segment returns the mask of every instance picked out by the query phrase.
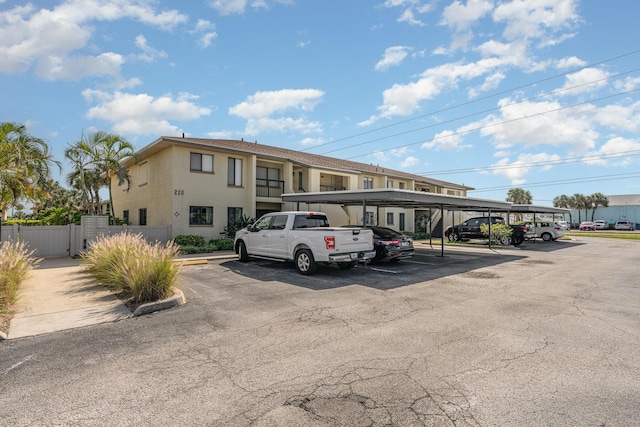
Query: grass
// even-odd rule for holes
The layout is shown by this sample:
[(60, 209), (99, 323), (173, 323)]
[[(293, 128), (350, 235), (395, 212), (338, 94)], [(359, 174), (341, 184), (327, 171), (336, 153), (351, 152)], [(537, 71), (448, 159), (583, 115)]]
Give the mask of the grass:
[(34, 251), (29, 251), (23, 242), (7, 242), (0, 242), (0, 330), (7, 331), (9, 321), (13, 313), (13, 308), (19, 297), (21, 287), (24, 281), (29, 278), (32, 270), (37, 266), (40, 261), (33, 256)]
[(611, 238), (631, 240), (640, 240), (640, 233), (629, 232), (619, 231), (615, 232), (607, 231), (568, 231), (570, 232), (565, 232), (565, 236), (576, 236), (590, 237)]
[(152, 244), (147, 243), (141, 234), (120, 233), (116, 235), (101, 238), (92, 244), (90, 249), (82, 255), (83, 262), (86, 266), (87, 270), (99, 282), (115, 293), (130, 299), (135, 303), (139, 303), (158, 300), (171, 295), (175, 287), (179, 266), (173, 263), (173, 259), (178, 253), (179, 247), (172, 242), (165, 244), (158, 243)]

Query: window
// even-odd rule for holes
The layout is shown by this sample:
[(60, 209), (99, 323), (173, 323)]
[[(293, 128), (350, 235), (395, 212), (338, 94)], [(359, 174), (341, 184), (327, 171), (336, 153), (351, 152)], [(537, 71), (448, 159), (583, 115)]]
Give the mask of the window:
[(189, 225), (213, 225), (213, 207), (209, 206), (208, 207), (200, 206), (190, 206), (189, 219)]
[(243, 208), (239, 207), (228, 207), (228, 216), (227, 214), (228, 219), (228, 223), (230, 223), (235, 220), (241, 220), (243, 215)]
[(268, 185), (273, 186), (279, 186), (278, 181), (280, 181), (280, 170), (275, 168), (270, 168), (257, 166), (256, 169), (256, 177), (259, 181), (263, 181), (265, 185), (268, 180)]
[(310, 214), (306, 215), (297, 215), (295, 216), (293, 228), (295, 229), (317, 227), (329, 227), (329, 223), (327, 217), (324, 215), (320, 215)]
[(129, 210), (123, 210), (122, 218), (124, 222), (128, 224), (129, 222)]
[(387, 214), (387, 224), (391, 225), (394, 224), (394, 213), (390, 213), (392, 212), (388, 213)]
[(400, 231), (404, 231), (405, 229), (405, 213), (399, 213), (399, 229)]
[(387, 188), (393, 188), (393, 181), (389, 180), (388, 182), (387, 180)]
[(274, 216), (272, 221), (269, 227), (269, 229), (278, 230), (284, 230), (286, 226), (288, 218), (288, 216), (286, 215), (276, 215), (278, 216)]
[(204, 172), (213, 173), (213, 155), (210, 155), (198, 153), (191, 153), (190, 158), (190, 171), (199, 171)]
[(228, 186), (235, 186), (242, 187), (242, 159), (238, 159), (229, 157), (228, 160)]
[(138, 186), (142, 186), (147, 184), (148, 182), (148, 162), (141, 163), (143, 164), (138, 165)]
[(298, 188), (299, 190), (303, 190), (303, 174), (300, 170), (300, 172), (298, 172)]
[(364, 179), (364, 183), (363, 188), (366, 189), (373, 189), (373, 178), (369, 177), (365, 177)]
[(399, 182), (399, 187), (397, 188), (401, 189), (405, 189), (405, 183), (403, 182)]
[(139, 225), (147, 225), (147, 210), (146, 208), (143, 208), (139, 209)]

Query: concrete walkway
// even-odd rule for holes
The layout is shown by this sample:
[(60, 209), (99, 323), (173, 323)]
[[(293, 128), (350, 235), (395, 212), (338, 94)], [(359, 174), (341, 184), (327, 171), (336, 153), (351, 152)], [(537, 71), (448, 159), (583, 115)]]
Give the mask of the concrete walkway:
[[(107, 288), (100, 285), (84, 272), (79, 260), (66, 257), (62, 258), (45, 258), (33, 272), (32, 278), (24, 283), (19, 300), (15, 308), (15, 315), (11, 321), (7, 338), (12, 339), (26, 337), (108, 322), (115, 322), (131, 317), (132, 313), (121, 300), (112, 294)], [(230, 258), (235, 256), (231, 251), (211, 256), (189, 256), (181, 257), (176, 261), (184, 265), (207, 263), (209, 259)]]

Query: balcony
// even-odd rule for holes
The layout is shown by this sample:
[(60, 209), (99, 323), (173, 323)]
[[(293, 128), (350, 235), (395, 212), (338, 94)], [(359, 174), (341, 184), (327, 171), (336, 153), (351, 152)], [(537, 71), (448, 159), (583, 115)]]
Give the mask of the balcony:
[(276, 198), (280, 198), (284, 191), (284, 181), (278, 180), (260, 179), (256, 179), (256, 196), (259, 197)]
[(322, 192), (337, 191), (341, 191), (346, 190), (346, 188), (342, 186), (328, 185), (320, 185), (320, 191)]

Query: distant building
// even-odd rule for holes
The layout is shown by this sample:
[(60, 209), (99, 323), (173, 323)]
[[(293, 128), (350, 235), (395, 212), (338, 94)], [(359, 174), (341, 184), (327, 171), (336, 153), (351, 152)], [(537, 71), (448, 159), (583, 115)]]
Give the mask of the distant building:
[(575, 209), (571, 209), (572, 220), (575, 225), (582, 221), (591, 221), (593, 212), (593, 220), (603, 220), (607, 221), (611, 229), (616, 222), (622, 220), (626, 220), (636, 224), (636, 229), (640, 229), (640, 194), (633, 195), (608, 195), (609, 207), (598, 206), (594, 213), (592, 209), (587, 210), (587, 217), (585, 217), (585, 209), (579, 211)]

